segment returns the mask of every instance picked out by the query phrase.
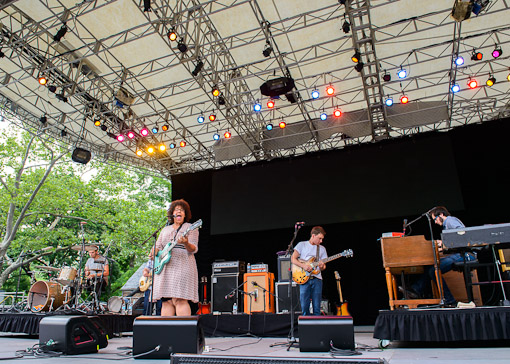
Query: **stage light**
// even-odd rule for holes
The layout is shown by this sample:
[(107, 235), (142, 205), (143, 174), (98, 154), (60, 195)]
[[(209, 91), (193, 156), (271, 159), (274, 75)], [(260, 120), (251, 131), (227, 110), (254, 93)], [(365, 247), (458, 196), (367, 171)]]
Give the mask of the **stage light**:
[(231, 133), (228, 131), (224, 133), (224, 137), (227, 139), (231, 138)]
[(155, 150), (154, 146), (151, 145), (147, 147), (147, 152), (148, 154), (152, 154), (156, 151)]
[(0, 58), (4, 58), (5, 57), (5, 53), (0, 49)]
[(262, 107), (260, 103), (258, 102), (254, 104), (253, 108), (255, 112), (260, 112)]
[(390, 74), (386, 72), (383, 76), (383, 80), (386, 82), (389, 82), (391, 80), (391, 76)]
[(145, 127), (141, 129), (140, 132), (141, 135), (144, 136), (144, 137), (149, 135), (149, 130)]
[(226, 103), (226, 101), (223, 95), (224, 94), (220, 94), (220, 96), (218, 98), (218, 104), (221, 105), (225, 105)]
[(279, 124), (280, 129), (284, 129), (286, 127), (286, 123), (283, 121), (282, 120)]
[(47, 123), (47, 117), (45, 116), (41, 116), (43, 117), (40, 117), (39, 121), (40, 119), (40, 121), (43, 125)]
[(201, 115), (197, 117), (197, 122), (200, 124), (204, 123), (205, 119), (203, 115)]
[(127, 134), (126, 134), (129, 139), (133, 139), (136, 135), (133, 131), (128, 131)]
[(178, 47), (178, 49), (181, 53), (185, 53), (188, 49), (187, 46), (182, 39), (178, 42), (177, 49)]
[(350, 30), (351, 24), (346, 20), (345, 20), (342, 26), (342, 28), (343, 32), (347, 34), (348, 32), (349, 34)]
[(164, 124), (162, 127), (163, 132), (164, 131), (167, 131), (169, 129), (169, 125), (168, 124)]
[(216, 132), (213, 136), (213, 140), (217, 141), (218, 140), (220, 139), (220, 135), (217, 133)]
[(101, 121), (102, 120), (98, 119), (94, 121), (94, 125), (97, 126), (101, 126)]
[(211, 122), (216, 120), (216, 116), (214, 113), (209, 115), (209, 119)]
[(263, 51), (263, 56), (267, 58), (270, 57), (271, 53), (272, 53), (273, 49), (270, 44), (269, 41), (267, 41)]
[(164, 152), (166, 149), (166, 147), (164, 143), (160, 143), (158, 146), (158, 150), (161, 152)]
[(333, 86), (331, 85), (330, 85), (326, 87), (326, 94), (330, 96), (334, 94), (335, 92), (335, 90)]
[(476, 88), (478, 85), (477, 81), (474, 79), (470, 79), (468, 82), (468, 87), (472, 89)]
[(493, 58), (499, 58), (502, 54), (502, 50), (500, 46), (499, 49), (497, 45), (496, 44), (494, 51), (493, 49), (492, 54)]
[(335, 109), (333, 113), (334, 116), (336, 117), (340, 117), (342, 115), (342, 111), (339, 109)]
[(100, 126), (101, 130), (106, 132), (107, 130), (107, 126), (103, 124), (103, 125)]
[(364, 64), (363, 62), (362, 62), (358, 62), (354, 67), (357, 72), (361, 72), (362, 68), (363, 70)]
[(393, 105), (393, 99), (391, 97), (387, 97), (389, 98), (386, 98), (385, 102), (386, 106), (390, 107), (391, 106)]
[(61, 137), (66, 137), (67, 136), (67, 132), (64, 128), (61, 132)]
[(60, 42), (62, 37), (65, 35), (68, 29), (65, 23), (64, 23), (57, 33), (54, 35), (53, 40), (56, 42)]
[(407, 104), (409, 101), (409, 100), (408, 96), (404, 95), (403, 94), (400, 98), (400, 102), (403, 104)]
[(172, 143), (169, 144), (170, 149), (174, 149), (176, 146), (176, 144), (172, 142)]
[(320, 94), (318, 90), (313, 90), (311, 93), (311, 97), (314, 99), (318, 99), (320, 96)]
[(454, 93), (456, 93), (460, 91), (460, 86), (458, 84), (454, 84), (453, 86), (452, 84), (451, 91)]
[(186, 146), (186, 142), (184, 140), (179, 143), (180, 147), (185, 147)]
[(271, 131), (273, 129), (273, 125), (272, 123), (268, 123), (266, 126), (266, 130)]
[(269, 100), (267, 103), (267, 107), (271, 109), (275, 107), (275, 102), (273, 100)]
[(48, 86), (48, 90), (53, 93), (55, 93), (57, 89), (57, 87), (53, 85), (49, 85), (51, 86)]
[(320, 119), (324, 121), (327, 120), (327, 115), (325, 112), (321, 113), (320, 118)]
[(158, 126), (156, 126), (158, 125), (154, 126), (151, 130), (153, 134), (157, 134), (159, 130)]
[(397, 76), (401, 79), (403, 79), (407, 77), (407, 70), (402, 68), (401, 66), (401, 69), (397, 72)]
[(464, 58), (460, 56), (458, 56), (455, 60), (455, 64), (458, 66), (460, 66), (464, 64)]
[(136, 151), (136, 155), (140, 157), (143, 155), (143, 151), (141, 149), (137, 149)]
[(61, 101), (67, 103), (68, 99), (69, 98), (65, 97), (63, 93), (59, 94), (56, 94), (56, 98)]
[(507, 80), (510, 81), (510, 72), (507, 77)]
[(486, 85), (490, 87), (494, 85), (496, 82), (496, 80), (494, 76), (491, 76), (491, 78), (490, 76), (486, 82)]
[(144, 12), (148, 12), (152, 11), (151, 6), (151, 0), (143, 0), (144, 6)]
[(123, 142), (125, 139), (124, 135), (120, 134), (119, 134), (116, 139), (117, 139), (118, 142)]
[(471, 60), (475, 61), (479, 61), (482, 60), (483, 56), (484, 55), (480, 52), (475, 51), (477, 50), (473, 50), (471, 58)]
[(168, 32), (167, 37), (168, 35), (169, 40), (174, 41), (178, 40), (177, 39), (177, 35), (175, 29), (176, 28), (170, 28), (172, 29)]
[(352, 62), (356, 63), (360, 62), (361, 58), (361, 55), (359, 51), (357, 49), (351, 58)]
[(213, 96), (216, 97), (220, 95), (220, 92), (216, 85), (215, 85), (212, 90), (212, 92), (211, 90)]
[(196, 65), (194, 70), (192, 71), (192, 75), (196, 77), (200, 72), (202, 69), (204, 65), (204, 63), (200, 60), (199, 60)]
[(43, 75), (42, 75), (38, 77), (38, 81), (40, 85), (46, 85), (48, 81), (48, 79)]

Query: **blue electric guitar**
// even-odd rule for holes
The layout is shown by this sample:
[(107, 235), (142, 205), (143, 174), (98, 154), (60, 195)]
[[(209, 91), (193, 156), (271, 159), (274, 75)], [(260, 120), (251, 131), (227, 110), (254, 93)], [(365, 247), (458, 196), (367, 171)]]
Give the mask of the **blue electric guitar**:
[[(171, 256), (171, 252), (177, 243), (177, 240), (173, 240), (165, 245), (165, 247), (156, 254), (154, 262), (154, 270), (156, 274), (160, 274), (164, 267), (170, 260)], [(202, 226), (202, 221), (203, 220), (199, 219), (185, 230), (181, 236), (184, 237), (190, 232)]]

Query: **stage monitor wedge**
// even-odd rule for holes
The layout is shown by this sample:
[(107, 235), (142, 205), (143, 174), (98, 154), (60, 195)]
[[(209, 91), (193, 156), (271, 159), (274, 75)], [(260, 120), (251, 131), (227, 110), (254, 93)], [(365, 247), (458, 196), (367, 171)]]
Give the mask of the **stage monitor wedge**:
[(326, 352), (333, 348), (347, 350), (354, 350), (355, 346), (354, 337), (353, 320), (351, 316), (300, 316), (298, 319), (299, 347), (301, 352)]

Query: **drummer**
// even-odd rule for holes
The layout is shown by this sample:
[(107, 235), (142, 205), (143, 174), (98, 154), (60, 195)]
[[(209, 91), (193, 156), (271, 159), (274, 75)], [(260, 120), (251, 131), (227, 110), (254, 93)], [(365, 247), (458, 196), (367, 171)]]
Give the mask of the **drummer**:
[(89, 245), (87, 248), (89, 254), (89, 258), (86, 263), (85, 268), (85, 276), (91, 284), (96, 283), (96, 292), (99, 292), (99, 289), (105, 289), (108, 282), (109, 270), (109, 264), (107, 259), (99, 254), (99, 247), (96, 245)]

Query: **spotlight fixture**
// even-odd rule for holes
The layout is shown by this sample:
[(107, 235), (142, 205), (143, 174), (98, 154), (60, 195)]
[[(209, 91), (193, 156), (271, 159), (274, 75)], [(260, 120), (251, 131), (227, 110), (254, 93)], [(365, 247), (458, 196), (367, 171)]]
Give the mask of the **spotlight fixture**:
[(339, 109), (335, 109), (333, 113), (334, 116), (336, 117), (340, 117), (342, 115), (342, 111)]
[(218, 104), (221, 105), (225, 105), (226, 103), (226, 101), (223, 95), (221, 93), (220, 96), (218, 98)]
[(178, 50), (182, 53), (185, 53), (188, 49), (187, 45), (184, 42), (182, 38), (181, 41), (180, 39), (177, 46)]
[(407, 70), (402, 68), (402, 65), (401, 68), (397, 73), (397, 76), (401, 79), (403, 79), (407, 77)]
[(387, 72), (385, 72), (384, 76), (383, 74), (383, 79), (385, 82), (389, 82), (391, 79), (391, 75)]
[(454, 61), (456, 66), (460, 66), (464, 64), (464, 58), (460, 56), (458, 56)]
[(103, 125), (100, 126), (101, 130), (106, 132), (108, 128), (107, 127), (107, 126), (103, 124)]
[(320, 119), (323, 121), (327, 120), (327, 115), (324, 111), (322, 114), (321, 112)]
[(216, 120), (216, 115), (213, 113), (209, 115), (209, 119), (211, 122)]
[(137, 135), (132, 131), (131, 130), (126, 133), (128, 134), (126, 134), (129, 139), (132, 139)]
[(67, 135), (67, 131), (64, 129), (63, 129), (60, 134), (61, 134), (61, 137), (66, 137)]
[(162, 127), (163, 132), (164, 131), (167, 131), (169, 129), (169, 125), (168, 124), (164, 124)]
[(354, 68), (357, 72), (361, 72), (364, 66), (364, 63), (360, 61), (360, 62), (357, 63), (354, 67)]
[(194, 70), (192, 71), (192, 75), (196, 77), (200, 72), (202, 69), (204, 65), (204, 63), (200, 60), (199, 60), (196, 65)]
[(266, 41), (266, 44), (262, 53), (264, 57), (269, 58), (271, 54), (273, 50), (273, 49), (270, 44), (269, 41)]
[(495, 58), (499, 58), (502, 54), (503, 53), (501, 47), (498, 48), (497, 44), (496, 46), (495, 44), (495, 48), (492, 52), (492, 57)]
[(359, 63), (361, 59), (361, 55), (359, 51), (357, 49), (351, 58), (352, 62), (355, 63)]
[(46, 85), (48, 81), (47, 77), (43, 75), (41, 75), (38, 77), (38, 81), (40, 85)]
[(224, 137), (227, 139), (231, 138), (231, 133), (228, 131), (224, 133)]
[(49, 85), (51, 86), (48, 86), (48, 90), (53, 93), (55, 93), (57, 88), (57, 87), (53, 85)]
[(283, 121), (282, 120), (279, 124), (280, 129), (284, 129), (286, 127), (286, 123)]
[(385, 105), (389, 107), (391, 107), (393, 104), (393, 99), (391, 97), (387, 97), (385, 100)]
[(351, 24), (346, 20), (345, 20), (342, 26), (342, 28), (343, 32), (347, 34), (348, 32), (349, 34), (350, 30)]
[(318, 99), (320, 96), (320, 94), (318, 90), (313, 90), (311, 93), (311, 97), (314, 99)]
[(179, 144), (180, 147), (185, 147), (186, 145), (186, 141), (182, 140)]
[(54, 36), (53, 39), (56, 42), (60, 42), (62, 38), (63, 38), (66, 33), (68, 29), (65, 23), (62, 26)]
[(253, 108), (255, 112), (260, 112), (262, 107), (260, 103), (258, 101), (254, 104)]
[(477, 81), (474, 79), (469, 79), (468, 83), (468, 87), (471, 89), (475, 89), (478, 85)]
[(65, 103), (67, 103), (68, 99), (68, 98), (64, 96), (63, 92), (60, 94), (56, 94), (56, 98), (61, 101)]
[(143, 0), (144, 6), (144, 12), (150, 12), (152, 11), (151, 6), (151, 0)]
[(40, 121), (43, 125), (47, 123), (47, 118), (44, 114), (44, 116), (40, 117), (39, 121), (40, 119)]
[(483, 59), (483, 54), (480, 52), (475, 51), (477, 50), (473, 50), (471, 58), (471, 60), (475, 61), (479, 61)]
[(94, 121), (94, 125), (97, 126), (101, 126), (101, 120), (100, 119), (97, 119)]
[(5, 57), (5, 53), (0, 49), (0, 58), (4, 58)]
[(166, 149), (166, 147), (164, 143), (160, 143), (158, 146), (158, 150), (161, 152), (164, 152)]
[(169, 144), (170, 149), (174, 149), (176, 146), (176, 144), (172, 142), (172, 143)]
[(460, 86), (457, 84), (453, 84), (451, 87), (451, 91), (454, 93), (456, 93), (460, 91)]
[(408, 96), (404, 95), (403, 94), (400, 98), (400, 102), (403, 104), (407, 104), (409, 101), (409, 100)]
[(201, 115), (197, 117), (197, 122), (201, 124), (204, 123), (205, 119), (203, 115)]
[(125, 136), (123, 134), (119, 134), (116, 138), (118, 142), (123, 142), (125, 140)]
[(220, 135), (217, 133), (216, 132), (213, 136), (213, 140), (218, 141), (220, 139)]
[(270, 99), (267, 103), (267, 107), (271, 109), (275, 107), (275, 103), (274, 101)]
[(147, 148), (147, 153), (150, 155), (154, 153), (155, 151), (155, 150), (154, 146), (150, 145)]
[(141, 129), (140, 132), (141, 135), (144, 136), (144, 137), (149, 135), (149, 130), (145, 127)]
[(494, 76), (491, 76), (487, 79), (486, 84), (486, 85), (490, 87), (494, 85), (496, 82), (496, 80)]
[(158, 126), (156, 124), (151, 130), (153, 134), (157, 134), (159, 130)]
[(211, 92), (214, 97), (216, 97), (220, 95), (220, 92), (217, 86), (216, 85), (214, 86), (213, 87)]
[(330, 96), (334, 94), (335, 92), (335, 90), (333, 86), (331, 85), (330, 85), (326, 87), (326, 94)]
[(172, 27), (170, 31), (169, 31), (167, 35), (170, 41), (176, 41), (177, 39), (177, 34), (175, 30), (176, 29)]
[(271, 131), (273, 129), (273, 125), (272, 123), (268, 123), (266, 126), (266, 130)]
[(136, 151), (136, 155), (140, 157), (143, 155), (143, 151), (141, 149), (137, 149)]
[(507, 77), (507, 80), (510, 81), (510, 72)]

